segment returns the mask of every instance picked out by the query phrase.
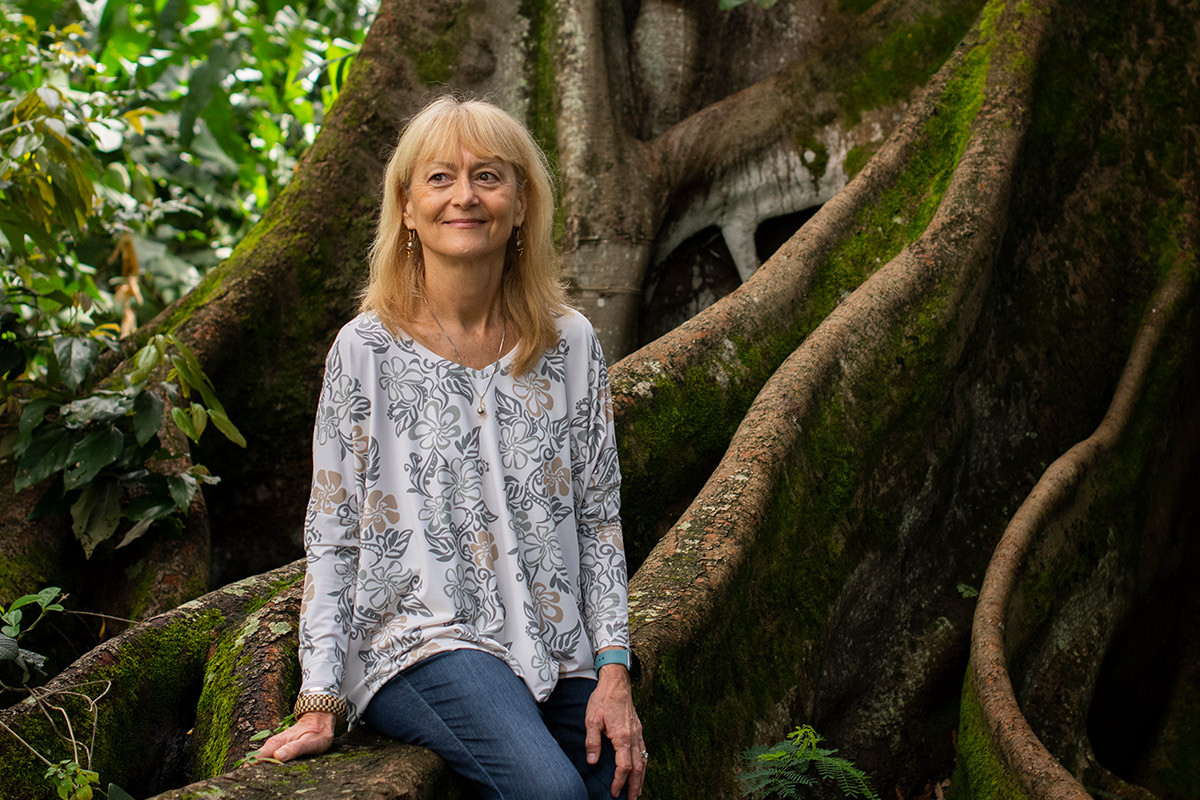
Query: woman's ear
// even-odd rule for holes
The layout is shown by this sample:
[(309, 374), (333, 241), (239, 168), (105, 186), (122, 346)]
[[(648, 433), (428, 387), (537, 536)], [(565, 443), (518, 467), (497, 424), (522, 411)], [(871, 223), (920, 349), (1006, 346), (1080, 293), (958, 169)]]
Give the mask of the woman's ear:
[(527, 191), (522, 187), (518, 193), (516, 201), (516, 205), (514, 219), (514, 227), (519, 227), (523, 222), (525, 217), (527, 206)]
[(402, 219), (406, 228), (415, 230), (416, 227), (415, 220), (410, 213), (410, 198), (401, 185), (396, 191), (397, 191), (399, 205), (402, 212)]

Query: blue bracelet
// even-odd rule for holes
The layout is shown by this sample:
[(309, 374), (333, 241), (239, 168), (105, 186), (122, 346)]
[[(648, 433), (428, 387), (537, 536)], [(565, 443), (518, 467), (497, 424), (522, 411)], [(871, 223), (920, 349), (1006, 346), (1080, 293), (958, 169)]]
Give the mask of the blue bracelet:
[(615, 648), (598, 653), (595, 657), (594, 666), (597, 671), (603, 666), (609, 664), (618, 663), (624, 666), (628, 669), (630, 664), (629, 655), (629, 651), (624, 648)]

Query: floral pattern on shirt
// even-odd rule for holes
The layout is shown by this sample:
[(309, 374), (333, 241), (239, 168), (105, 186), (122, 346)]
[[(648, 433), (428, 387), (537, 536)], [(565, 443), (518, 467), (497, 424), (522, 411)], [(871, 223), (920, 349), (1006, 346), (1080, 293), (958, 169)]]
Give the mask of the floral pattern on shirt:
[[(541, 701), (562, 675), (590, 675), (594, 650), (613, 645), (628, 646), (626, 576), (619, 518), (619, 475), (606, 370), (598, 340), (586, 319), (571, 310), (559, 319), (559, 341), (524, 376), (511, 375), (512, 352), (491, 369), (473, 370), (442, 359), (409, 338), (391, 336), (373, 313), (361, 315), (343, 328), (330, 351), (314, 429), (314, 475), (304, 534), (308, 566), (300, 624), (302, 691), (334, 693), (345, 698), (354, 724), (375, 692), (397, 672), (435, 653), (469, 646), (503, 658)], [(485, 385), (486, 418), (479, 420), (475, 409)]]

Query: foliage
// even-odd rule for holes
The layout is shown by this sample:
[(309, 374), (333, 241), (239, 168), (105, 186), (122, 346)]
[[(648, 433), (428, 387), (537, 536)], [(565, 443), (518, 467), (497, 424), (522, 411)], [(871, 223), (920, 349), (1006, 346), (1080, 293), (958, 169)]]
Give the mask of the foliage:
[[(106, 694), (110, 686), (106, 680), (50, 692), (29, 686), (29, 666), (34, 666), (40, 673), (45, 657), (19, 647), (19, 640), (31, 632), (48, 613), (64, 611), (60, 601), (67, 599), (58, 587), (47, 587), (35, 594), (29, 594), (16, 599), (6, 608), (0, 605), (0, 661), (12, 661), (23, 670), (22, 686), (50, 723), (53, 730), (72, 747), (73, 758), (53, 763), (0, 720), (0, 726), (24, 745), (48, 767), (45, 776), (54, 786), (61, 800), (91, 800), (94, 795), (93, 785), (99, 786), (100, 776), (90, 768), (93, 749), (99, 700)], [(91, 716), (92, 737), (86, 742), (80, 741), (70, 715), (64, 705), (54, 705), (50, 701), (58, 695), (83, 700)], [(106, 793), (109, 800), (132, 800), (121, 788), (110, 783)], [(39, 615), (30, 623), (23, 625), (25, 609), (36, 604)], [(104, 687), (94, 698), (83, 692), (84, 687), (98, 684)], [(0, 681), (0, 688), (12, 690), (17, 689)], [(56, 721), (61, 718), (66, 731), (60, 729)]]
[[(35, 515), (71, 509), (75, 532), (88, 553), (115, 532), (122, 517), (134, 523), (122, 544), (134, 540), (155, 520), (173, 519), (190, 502), (198, 483), (211, 480), (201, 466), (169, 477), (153, 465), (172, 459), (158, 435), (164, 399), (172, 404), (171, 421), (193, 441), (209, 421), (238, 443), (242, 439), (225, 415), (194, 357), (169, 336), (139, 351), (133, 372), (120, 387), (96, 387), (102, 353), (198, 282), (202, 272), (222, 260), (284, 186), (335, 97), (377, 0), (73, 0), (0, 0), (0, 262), (0, 457), (18, 460), (17, 490), (54, 477)], [(165, 359), (173, 369), (167, 383), (147, 384), (150, 372)]]
[[(273, 729), (262, 729), (250, 737), (249, 741), (255, 742), (264, 740), (289, 728), (297, 722), (294, 714), (289, 714)], [(256, 749), (247, 753), (239, 760), (235, 766), (242, 766), (261, 762), (282, 763), (276, 758), (260, 756), (261, 751)]]
[[(216, 481), (201, 464), (183, 470), (171, 468), (170, 462), (184, 455), (170, 450), (164, 411), (169, 400), (171, 424), (194, 442), (199, 440), (209, 421), (228, 438), (243, 447), (245, 440), (229, 419), (194, 354), (171, 334), (155, 336), (131, 358), (132, 369), (119, 379), (121, 386), (88, 387), (102, 343), (113, 344), (95, 331), (86, 336), (63, 335), (52, 339), (46, 358), (48, 380), (26, 382), (26, 401), (22, 406), (17, 427), (0, 442), (0, 456), (16, 460), (15, 492), (52, 479), (30, 517), (36, 518), (70, 511), (74, 532), (89, 558), (96, 546), (114, 536), (123, 518), (133, 522), (117, 547), (132, 543), (157, 521), (167, 521), (178, 529), (199, 485)], [(30, 334), (14, 342), (30, 348), (44, 347), (47, 340)], [(150, 378), (169, 365), (166, 379), (153, 384)]]
[(46, 776), (54, 785), (58, 796), (63, 800), (90, 800), (93, 796), (92, 784), (99, 784), (99, 776), (97, 772), (83, 768), (76, 762), (68, 759), (52, 765), (47, 769)]
[(314, 139), (326, 108), (336, 96), (349, 60), (363, 38), (373, 3), (354, 0), (244, 0), (233, 4), (218, 0), (81, 0), (62, 4), (51, 0), (0, 0), (0, 73), (4, 78), (0, 101), (0, 252), (10, 264), (28, 263), (37, 273), (64, 279), (84, 276), (83, 289), (107, 312), (119, 300), (112, 292), (128, 285), (133, 263), (144, 290), (143, 320), (196, 284), (202, 272), (224, 258), (288, 181), (298, 157)]
[[(23, 671), (22, 683), (27, 683), (30, 678), (30, 666), (41, 673), (46, 657), (20, 647), (18, 641), (40, 623), (47, 613), (60, 611), (64, 608), (59, 602), (60, 589), (56, 587), (48, 587), (35, 594), (28, 594), (14, 600), (7, 609), (0, 605), (0, 662), (11, 661)], [(22, 627), (26, 607), (35, 604), (38, 608), (38, 615), (33, 621)], [(0, 688), (11, 688), (0, 679)]]
[(818, 746), (822, 739), (810, 725), (799, 726), (782, 741), (770, 748), (753, 748), (746, 751), (744, 757), (753, 767), (739, 775), (743, 783), (743, 793), (757, 797), (801, 798), (801, 787), (813, 787), (820, 781), (834, 782), (846, 797), (863, 797), (875, 800), (880, 800), (868, 783), (867, 776), (849, 761), (836, 756), (837, 750)]

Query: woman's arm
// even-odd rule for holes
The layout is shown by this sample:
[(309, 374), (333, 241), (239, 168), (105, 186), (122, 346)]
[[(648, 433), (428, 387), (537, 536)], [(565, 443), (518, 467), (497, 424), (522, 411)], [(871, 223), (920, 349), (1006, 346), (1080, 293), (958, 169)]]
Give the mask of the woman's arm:
[[(297, 724), (265, 742), (261, 754), (282, 760), (325, 751), (330, 746), (338, 718), (346, 716), (342, 687), (355, 598), (360, 511), (360, 442), (370, 404), (351, 366), (347, 329), (337, 338), (326, 360), (326, 369), (313, 436), (313, 480), (305, 521), (304, 536), (307, 565), (298, 634), (302, 678)], [(322, 710), (304, 710), (315, 705)]]
[[(583, 594), (584, 624), (596, 652), (618, 648), (629, 649), (627, 579), (622, 533), (619, 516), (620, 477), (607, 372), (599, 342), (589, 330), (587, 366), (588, 395), (578, 429), (583, 432), (580, 450), (587, 455), (582, 476), (583, 491), (577, 514), (580, 551), (580, 588)], [(589, 701), (586, 716), (587, 735), (585, 745), (588, 763), (597, 763), (603, 735), (613, 742), (617, 767), (610, 793), (616, 798), (622, 786), (627, 786), (628, 800), (637, 800), (641, 793), (646, 764), (642, 726), (633, 704), (629, 671), (624, 664), (614, 663), (599, 667), (597, 685)]]

